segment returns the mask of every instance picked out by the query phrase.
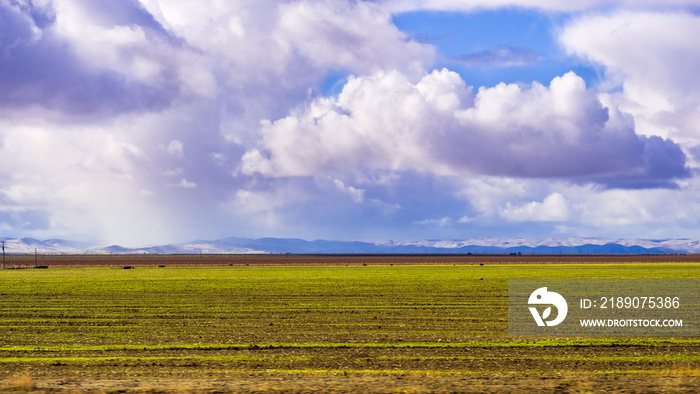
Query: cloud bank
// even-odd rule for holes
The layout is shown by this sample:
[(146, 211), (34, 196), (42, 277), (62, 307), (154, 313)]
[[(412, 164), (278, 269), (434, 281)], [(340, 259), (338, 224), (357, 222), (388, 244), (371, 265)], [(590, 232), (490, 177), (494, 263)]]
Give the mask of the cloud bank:
[[(696, 5), (693, 1), (657, 2), (569, 2), (511, 1), (496, 2), (406, 1), (234, 1), (0, 0), (0, 229), (12, 236), (84, 238), (135, 245), (232, 236), (293, 236), (353, 239), (420, 238), (542, 234), (633, 236), (692, 235), (700, 217), (696, 177), (700, 112), (695, 75), (700, 55), (690, 39), (700, 31), (699, 17), (683, 8)], [(589, 86), (574, 71), (552, 76), (549, 80), (474, 86), (468, 77), (438, 66), (441, 56), (435, 46), (414, 41), (391, 22), (396, 12), (431, 10), (467, 12), (512, 5), (547, 12), (570, 12), (556, 39), (566, 53), (600, 72), (600, 82)], [(461, 61), (499, 63), (504, 68), (538, 64), (537, 52), (520, 52), (505, 44), (500, 52), (481, 52)], [(331, 82), (338, 86), (335, 95), (323, 87)]]
[(688, 177), (684, 154), (677, 144), (659, 137), (644, 137), (636, 134), (631, 120), (603, 105), (593, 91), (586, 89), (584, 81), (572, 72), (553, 79), (548, 87), (535, 82), (530, 86), (500, 84), (491, 88), (480, 88), (474, 96), (458, 74), (444, 69), (427, 75), (415, 84), (398, 72), (382, 72), (366, 77), (351, 79), (336, 99), (319, 98), (298, 113), (264, 125), (261, 131), (262, 147), (246, 152), (242, 161), (242, 172), (248, 174), (259, 173), (266, 176), (309, 176), (347, 172), (354, 170), (421, 171), (440, 176), (458, 176), (481, 175), (534, 178), (564, 178), (590, 182), (617, 184), (628, 182), (632, 188), (636, 179), (644, 186), (662, 185), (676, 179)]

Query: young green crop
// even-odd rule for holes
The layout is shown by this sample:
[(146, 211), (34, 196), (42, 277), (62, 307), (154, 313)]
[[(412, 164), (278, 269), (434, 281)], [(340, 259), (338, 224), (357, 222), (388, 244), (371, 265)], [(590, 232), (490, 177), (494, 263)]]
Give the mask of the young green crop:
[(512, 369), (527, 374), (552, 372), (591, 373), (598, 371), (697, 371), (700, 343), (697, 338), (522, 338), (507, 335), (507, 279), (520, 278), (582, 279), (589, 278), (700, 278), (700, 264), (559, 264), (555, 265), (343, 266), (261, 266), (131, 269), (97, 268), (0, 271), (0, 376), (26, 371), (43, 376), (91, 376), (95, 377), (144, 376), (194, 376), (205, 372), (217, 377), (232, 371), (328, 371), (364, 371), (375, 373), (454, 373), (489, 374)]

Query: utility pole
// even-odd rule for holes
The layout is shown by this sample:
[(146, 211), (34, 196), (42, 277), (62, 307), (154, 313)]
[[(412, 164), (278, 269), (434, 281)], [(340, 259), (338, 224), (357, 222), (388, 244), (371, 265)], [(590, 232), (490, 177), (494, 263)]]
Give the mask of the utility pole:
[(5, 269), (5, 242), (7, 241), (2, 241), (2, 245), (3, 261), (3, 269)]

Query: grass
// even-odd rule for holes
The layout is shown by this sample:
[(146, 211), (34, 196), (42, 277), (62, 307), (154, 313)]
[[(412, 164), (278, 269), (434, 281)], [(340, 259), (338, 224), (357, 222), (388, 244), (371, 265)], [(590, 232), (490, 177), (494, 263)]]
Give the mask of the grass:
[[(549, 380), (538, 386), (536, 376), (564, 380), (583, 390), (592, 381), (605, 387), (615, 388), (607, 376), (618, 376), (617, 382), (649, 389), (663, 383), (667, 387), (699, 387), (700, 338), (573, 338), (509, 337), (507, 333), (507, 280), (518, 278), (580, 279), (585, 278), (700, 278), (700, 264), (679, 264), (622, 264), (391, 266), (385, 265), (317, 266), (157, 267), (126, 270), (119, 268), (77, 268), (0, 271), (0, 376), (9, 382), (17, 376), (31, 376), (37, 386), (55, 379), (184, 379), (190, 382), (205, 376), (211, 382), (249, 381), (244, 391), (256, 387), (277, 390), (267, 383), (285, 380), (283, 387), (295, 387), (295, 381), (327, 389), (348, 384), (346, 378), (358, 389), (378, 375), (382, 378), (367, 388), (394, 390), (403, 387), (396, 379), (405, 375), (415, 391), (455, 390), (487, 386), (474, 385), (474, 379), (492, 379), (508, 387), (504, 380), (521, 382), (523, 387), (549, 388)], [(436, 384), (422, 382), (426, 374), (441, 376)], [(644, 375), (640, 380), (626, 380), (631, 375)]]

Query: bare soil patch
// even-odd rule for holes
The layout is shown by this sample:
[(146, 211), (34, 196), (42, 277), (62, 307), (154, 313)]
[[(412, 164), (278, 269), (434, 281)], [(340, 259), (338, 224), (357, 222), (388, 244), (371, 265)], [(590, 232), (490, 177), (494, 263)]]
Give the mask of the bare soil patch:
[(277, 393), (429, 393), (532, 393), (592, 393), (614, 392), (637, 393), (685, 393), (700, 391), (700, 378), (689, 376), (674, 376), (668, 375), (646, 376), (642, 379), (636, 375), (601, 374), (596, 376), (571, 374), (543, 374), (539, 376), (520, 376), (510, 373), (474, 376), (463, 374), (434, 375), (420, 374), (379, 375), (375, 374), (324, 374), (268, 373), (262, 374), (240, 373), (225, 379), (216, 380), (204, 379), (120, 379), (108, 380), (40, 379), (33, 381), (31, 386), (6, 386), (2, 391), (13, 391), (53, 393), (117, 393), (121, 392), (140, 393)]

